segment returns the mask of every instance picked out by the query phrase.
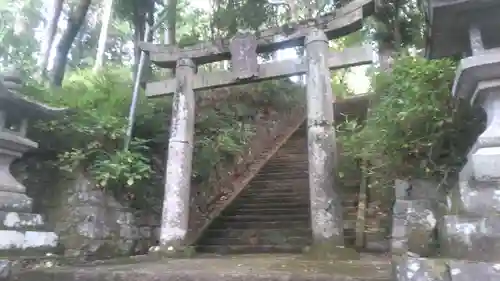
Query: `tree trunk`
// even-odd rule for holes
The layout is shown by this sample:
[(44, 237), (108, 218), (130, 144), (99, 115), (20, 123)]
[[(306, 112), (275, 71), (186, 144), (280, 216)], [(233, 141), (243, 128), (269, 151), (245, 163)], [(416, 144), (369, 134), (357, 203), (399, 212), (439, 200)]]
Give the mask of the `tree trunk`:
[(68, 58), (67, 57), (70, 50), (73, 42), (80, 28), (84, 22), (87, 13), (91, 4), (91, 0), (80, 0), (76, 8), (69, 18), (67, 28), (63, 34), (59, 43), (57, 47), (57, 52), (54, 64), (54, 68), (52, 74), (52, 86), (60, 87), (64, 78), (65, 70)]
[(42, 52), (42, 58), (39, 65), (39, 76), (42, 80), (46, 75), (46, 70), (50, 57), (52, 47), (55, 36), (57, 32), (57, 27), (62, 10), (64, 0), (53, 0), (53, 9), (50, 21), (46, 31), (45, 39), (43, 43)]
[(177, 5), (178, 1), (176, 0), (168, 0), (167, 7), (168, 11), (167, 12), (167, 25), (168, 39), (168, 43), (166, 42), (168, 44), (176, 44), (176, 32), (177, 12)]
[(394, 58), (397, 52), (392, 42), (380, 42), (379, 45), (378, 50), (378, 54), (380, 66), (380, 72), (388, 72), (392, 69), (392, 65), (394, 60)]
[[(147, 55), (144, 61), (142, 76), (138, 78), (140, 78), (140, 85), (143, 90), (144, 88), (145, 90), (147, 81), (150, 79), (153, 73), (152, 64), (151, 66), (151, 61)], [(154, 24), (154, 5), (151, 5), (149, 11), (147, 15), (147, 23), (151, 28)], [(145, 34), (145, 41), (149, 42), (153, 42), (154, 34), (153, 30), (149, 30), (148, 34)], [(140, 49), (139, 52), (141, 52)]]
[(102, 20), (102, 24), (100, 33), (99, 37), (98, 46), (95, 63), (93, 71), (96, 72), (102, 69), (104, 63), (104, 59), (106, 48), (106, 42), (108, 38), (108, 33), (109, 25), (112, 15), (113, 0), (106, 0), (105, 3)]
[(75, 38), (73, 45), (70, 51), (70, 55), (71, 59), (67, 61), (67, 67), (70, 67), (70, 69), (78, 68), (83, 65), (81, 63), (84, 58), (85, 42), (84, 44), (83, 38), (88, 30), (88, 26), (84, 23), (81, 27), (78, 33)]
[(133, 80), (135, 80), (139, 64), (140, 52), (139, 46), (139, 42), (143, 40), (144, 36), (145, 28), (145, 21), (146, 17), (140, 6), (140, 5), (137, 1), (133, 1), (134, 5), (133, 10), (133, 21), (134, 37), (133, 41), (134, 45), (134, 61), (132, 70), (133, 76)]
[[(164, 31), (164, 39), (162, 43), (166, 45), (172, 45), (176, 44), (176, 33), (177, 11), (177, 6), (178, 0), (167, 0), (166, 9), (167, 7), (167, 23), (166, 27)], [(162, 77), (167, 78), (171, 77), (173, 72), (176, 70), (165, 69), (161, 69), (160, 72)]]

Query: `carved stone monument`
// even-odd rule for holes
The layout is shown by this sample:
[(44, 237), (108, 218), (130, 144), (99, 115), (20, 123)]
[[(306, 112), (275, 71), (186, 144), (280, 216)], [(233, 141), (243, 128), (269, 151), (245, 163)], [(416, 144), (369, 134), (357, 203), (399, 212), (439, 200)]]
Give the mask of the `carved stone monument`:
[(19, 158), (28, 150), (37, 148), (38, 144), (27, 138), (28, 120), (34, 118), (41, 118), (58, 110), (26, 99), (19, 92), (23, 82), (15, 75), (5, 75), (0, 85), (0, 222), (0, 252), (13, 253), (29, 250), (42, 251), (48, 251), (57, 246), (58, 238), (55, 233), (45, 230), (44, 220), (41, 215), (32, 213), (32, 199), (26, 195), (26, 188), (10, 174), (10, 165), (15, 159)]
[[(430, 59), (451, 56), (459, 56), (463, 57), (458, 68), (452, 91), (453, 96), (468, 102), (482, 106), (487, 116), (487, 128), (478, 138), (468, 155), (467, 162), (460, 173), (458, 182), (447, 195), (448, 206), (446, 215), (437, 218), (438, 223), (436, 230), (441, 258), (448, 258), (448, 261), (441, 259), (441, 265), (437, 260), (410, 258), (403, 258), (395, 263), (395, 279), (408, 281), (413, 280), (498, 280), (500, 269), (498, 265), (500, 261), (500, 96), (500, 37), (497, 30), (500, 25), (500, 2), (496, 0), (428, 0), (426, 9), (430, 26), (428, 52)], [(440, 271), (440, 276), (432, 275)]]

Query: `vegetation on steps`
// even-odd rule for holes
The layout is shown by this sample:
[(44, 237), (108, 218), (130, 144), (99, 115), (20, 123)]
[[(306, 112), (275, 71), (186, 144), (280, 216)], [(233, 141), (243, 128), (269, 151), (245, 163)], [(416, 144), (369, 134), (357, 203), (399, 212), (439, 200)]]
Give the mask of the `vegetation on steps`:
[[(164, 190), (160, 185), (163, 175), (163, 160), (168, 141), (172, 98), (147, 100), (142, 93), (138, 103), (133, 141), (128, 152), (122, 149), (132, 89), (132, 81), (123, 78), (128, 76), (127, 70), (113, 67), (107, 71), (95, 74), (88, 71), (77, 72), (68, 77), (61, 89), (51, 89), (38, 85), (28, 85), (25, 92), (32, 97), (55, 106), (63, 106), (71, 109), (62, 117), (49, 122), (43, 121), (36, 124), (37, 130), (33, 130), (31, 137), (40, 142), (44, 157), (57, 155), (50, 163), (66, 171), (73, 171), (80, 168), (92, 176), (101, 187), (115, 194), (118, 199), (128, 200), (132, 207), (143, 208), (157, 205), (153, 200), (162, 198), (160, 193)], [(269, 82), (215, 91), (211, 94), (199, 93), (205, 100), (198, 98), (193, 175), (193, 181), (202, 186), (214, 176), (214, 168), (229, 163), (243, 152), (249, 139), (255, 131), (254, 119), (260, 115), (265, 115), (273, 111), (282, 111), (291, 108), (303, 98), (302, 89), (287, 80), (279, 80)], [(217, 99), (217, 94), (227, 98)]]

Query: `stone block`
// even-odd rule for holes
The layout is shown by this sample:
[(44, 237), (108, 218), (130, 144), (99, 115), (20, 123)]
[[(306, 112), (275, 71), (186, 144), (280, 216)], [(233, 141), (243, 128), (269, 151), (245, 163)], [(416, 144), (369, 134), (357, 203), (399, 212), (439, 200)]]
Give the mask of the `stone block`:
[(483, 182), (472, 180), (468, 180), (466, 181), (460, 181), (452, 190), (450, 194), (451, 201), (450, 205), (451, 209), (459, 213), (475, 214), (485, 216), (496, 213), (500, 214), (500, 182)]
[(410, 184), (408, 181), (404, 180), (397, 179), (396, 178), (394, 187), (395, 191), (395, 198), (404, 200), (407, 199), (408, 190), (410, 189)]
[(483, 281), (495, 281), (500, 280), (500, 264), (496, 263), (479, 262), (463, 261), (454, 261), (456, 260), (448, 262), (448, 264), (451, 280), (452, 281), (476, 281), (474, 280)]
[[(485, 181), (496, 180), (500, 179), (500, 147), (483, 147), (485, 148), (480, 148), (474, 153), (473, 153), (471, 158), (474, 174), (475, 179), (479, 181)], [(498, 139), (500, 142), (500, 132), (498, 132)]]
[(395, 194), (396, 199), (409, 200), (427, 200), (444, 201), (445, 195), (445, 187), (440, 187), (438, 182), (430, 180), (424, 179), (401, 180), (397, 179), (394, 186)]
[(11, 229), (24, 230), (40, 230), (44, 225), (44, 221), (43, 217), (39, 214), (28, 213), (14, 212), (8, 212), (0, 211), (0, 229), (7, 230)]
[(439, 186), (440, 183), (436, 181), (424, 179), (413, 179), (409, 182), (410, 186), (407, 193), (407, 200), (428, 200), (436, 202), (444, 202), (445, 194), (445, 190), (446, 190), (445, 186)]
[(137, 227), (132, 225), (125, 224), (121, 224), (123, 225), (120, 225), (120, 230), (119, 234), (120, 238), (128, 240), (138, 239), (142, 237), (141, 236), (139, 230), (141, 230)]
[(10, 192), (0, 191), (0, 210), (6, 211), (23, 212), (28, 213), (32, 211), (32, 207), (33, 201), (31, 198), (24, 194), (20, 193), (14, 193)]
[(96, 205), (104, 205), (105, 196), (102, 190), (79, 190), (74, 192), (68, 197), (67, 202), (69, 204), (73, 206), (84, 205), (89, 205), (87, 204)]
[(12, 250), (37, 249), (35, 248), (48, 249), (55, 248), (58, 243), (58, 236), (54, 232), (32, 231), (28, 231), (4, 230), (0, 230), (0, 237), (3, 239), (0, 239), (0, 250)]
[(500, 261), (500, 216), (478, 217), (469, 217), (454, 215), (449, 215), (443, 217), (439, 225), (438, 234), (441, 254), (447, 257), (458, 259), (462, 259), (480, 261)]
[(12, 262), (8, 260), (0, 260), (0, 281), (7, 281), (11, 280), (12, 272)]
[(408, 251), (415, 253), (419, 255), (426, 256), (432, 253), (435, 239), (434, 234), (437, 223), (437, 217), (430, 201), (428, 200), (396, 200), (393, 208), (392, 247), (392, 254), (402, 254)]
[(406, 256), (402, 257), (394, 258), (392, 262), (393, 270), (393, 279), (391, 280), (398, 281), (450, 281), (449, 276), (446, 265), (440, 260), (409, 257)]

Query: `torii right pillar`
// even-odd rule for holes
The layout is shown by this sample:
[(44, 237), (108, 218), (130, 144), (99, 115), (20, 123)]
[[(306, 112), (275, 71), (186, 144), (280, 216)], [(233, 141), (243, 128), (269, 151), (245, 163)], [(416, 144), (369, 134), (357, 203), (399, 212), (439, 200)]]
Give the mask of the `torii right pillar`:
[(340, 198), (335, 186), (336, 148), (335, 131), (333, 109), (333, 98), (330, 80), (330, 73), (327, 62), (328, 55), (328, 39), (323, 31), (314, 28), (305, 39), (305, 43), (308, 69), (307, 76), (307, 119), (309, 178), (311, 218), (314, 251), (323, 251), (330, 252), (336, 248), (343, 248), (344, 242), (343, 235), (342, 206)]

